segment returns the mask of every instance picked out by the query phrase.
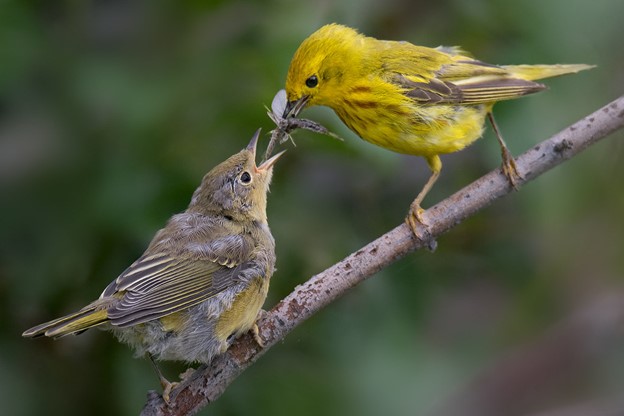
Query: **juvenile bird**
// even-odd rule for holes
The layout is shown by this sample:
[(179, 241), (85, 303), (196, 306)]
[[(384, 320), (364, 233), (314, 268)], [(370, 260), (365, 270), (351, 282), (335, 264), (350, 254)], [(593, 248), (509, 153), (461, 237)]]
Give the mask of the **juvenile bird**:
[[(98, 299), (76, 312), (26, 330), (23, 337), (46, 336), (56, 338), (71, 334), (77, 334), (94, 327), (110, 330), (118, 339), (134, 348), (138, 356), (148, 355), (151, 359), (209, 363), (215, 355), (223, 353), (237, 337), (251, 329), (261, 346), (256, 319), (266, 297), (275, 262), (274, 240), (267, 222), (266, 206), (273, 165), (284, 152), (277, 154), (256, 168), (255, 160), (256, 148), (260, 130), (258, 130), (247, 147), (208, 172), (195, 192), (186, 211), (171, 217), (165, 227), (158, 231), (143, 255), (106, 287)], [(172, 385), (162, 375), (154, 363), (164, 389), (163, 397), (167, 402)]]
[(285, 87), (288, 101), (283, 117), (296, 116), (306, 106), (322, 105), (332, 108), (343, 122), (362, 139), (395, 152), (425, 157), (432, 174), (412, 204), (406, 220), (416, 235), (417, 222), (423, 224), (421, 203), (439, 176), (442, 165), (439, 155), (459, 151), (481, 137), (486, 116), (490, 119), (500, 145), (503, 158), (503, 171), (514, 188), (519, 177), (514, 161), (505, 144), (491, 115), (494, 103), (541, 91), (545, 86), (532, 80), (581, 71), (593, 67), (585, 64), (565, 65), (493, 65), (474, 59), (457, 47), (428, 48), (401, 41), (386, 41), (364, 36), (351, 28), (336, 24), (330, 24), (322, 27), (304, 40), (295, 53), (288, 70)]

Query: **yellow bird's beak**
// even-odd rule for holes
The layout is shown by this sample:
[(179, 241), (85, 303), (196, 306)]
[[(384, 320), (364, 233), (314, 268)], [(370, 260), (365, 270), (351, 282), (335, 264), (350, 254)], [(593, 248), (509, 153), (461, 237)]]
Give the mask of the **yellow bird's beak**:
[(305, 108), (310, 98), (310, 95), (305, 95), (294, 101), (288, 101), (285, 108), (282, 118), (297, 117), (300, 112)]

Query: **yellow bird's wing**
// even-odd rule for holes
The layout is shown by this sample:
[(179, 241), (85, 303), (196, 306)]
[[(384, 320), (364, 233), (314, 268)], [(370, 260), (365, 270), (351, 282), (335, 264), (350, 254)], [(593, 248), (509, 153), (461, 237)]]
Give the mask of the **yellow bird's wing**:
[(452, 61), (441, 64), (435, 69), (430, 69), (427, 73), (423, 73), (422, 66), (412, 72), (410, 65), (394, 71), (389, 81), (405, 90), (404, 94), (421, 105), (436, 104), (463, 104), (470, 105), (488, 103), (515, 98), (540, 91), (547, 88), (542, 84), (518, 78), (502, 67), (481, 62), (461, 55), (455, 56), (448, 56)]
[(146, 253), (127, 269), (102, 292), (101, 298), (109, 296), (118, 297), (118, 301), (108, 309), (108, 318), (113, 325), (123, 327), (134, 325), (162, 317), (198, 304), (216, 295), (236, 283), (236, 278), (245, 264), (241, 254), (247, 251), (241, 248), (249, 244), (245, 237), (238, 235), (232, 235), (213, 240), (201, 248), (202, 256), (185, 257), (175, 256), (166, 252)]

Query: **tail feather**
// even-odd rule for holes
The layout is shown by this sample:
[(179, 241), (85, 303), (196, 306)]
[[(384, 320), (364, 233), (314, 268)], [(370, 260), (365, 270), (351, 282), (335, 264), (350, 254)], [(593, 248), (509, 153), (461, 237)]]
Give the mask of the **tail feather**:
[(502, 67), (518, 78), (530, 81), (574, 73), (593, 68), (596, 66), (594, 65), (578, 64), (559, 64), (555, 65), (506, 65)]
[(71, 334), (76, 334), (90, 328), (101, 324), (108, 321), (107, 310), (99, 308), (95, 305), (89, 305), (81, 310), (69, 315), (38, 325), (25, 331), (22, 335), (24, 337), (35, 337), (44, 336), (56, 338), (62, 337)]

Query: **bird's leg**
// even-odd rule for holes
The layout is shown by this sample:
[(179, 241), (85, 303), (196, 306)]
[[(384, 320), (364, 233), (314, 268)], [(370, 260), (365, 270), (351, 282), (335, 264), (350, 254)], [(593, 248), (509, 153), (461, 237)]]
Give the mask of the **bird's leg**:
[(255, 342), (262, 348), (264, 348), (265, 344), (260, 335), (259, 329), (257, 323), (254, 323), (251, 329)]
[(170, 403), (170, 394), (173, 388), (177, 386), (178, 382), (169, 382), (163, 375), (152, 355), (148, 353), (147, 355), (154, 368), (156, 372), (160, 382), (163, 389), (162, 397), (164, 401), (168, 404)]
[(262, 348), (266, 347), (265, 346), (264, 340), (261, 338), (259, 328), (257, 324), (257, 321), (263, 317), (267, 312), (262, 309), (261, 308), (256, 319), (251, 329), (255, 342)]
[(501, 148), (501, 153), (503, 161), (502, 166), (502, 170), (509, 182), (512, 187), (516, 190), (518, 190), (517, 181), (523, 179), (522, 176), (518, 173), (514, 159), (507, 147), (504, 141), (497, 125), (491, 112), (488, 112), (488, 118), (492, 126), (498, 141)]
[(418, 224), (422, 225), (426, 231), (427, 225), (421, 216), (424, 211), (421, 207), (421, 203), (439, 177), (442, 166), (439, 156), (435, 155), (426, 158), (432, 173), (430, 177), (420, 192), (411, 204), (409, 212), (406, 218), (406, 222), (414, 234), (418, 239), (422, 239), (418, 232)]

